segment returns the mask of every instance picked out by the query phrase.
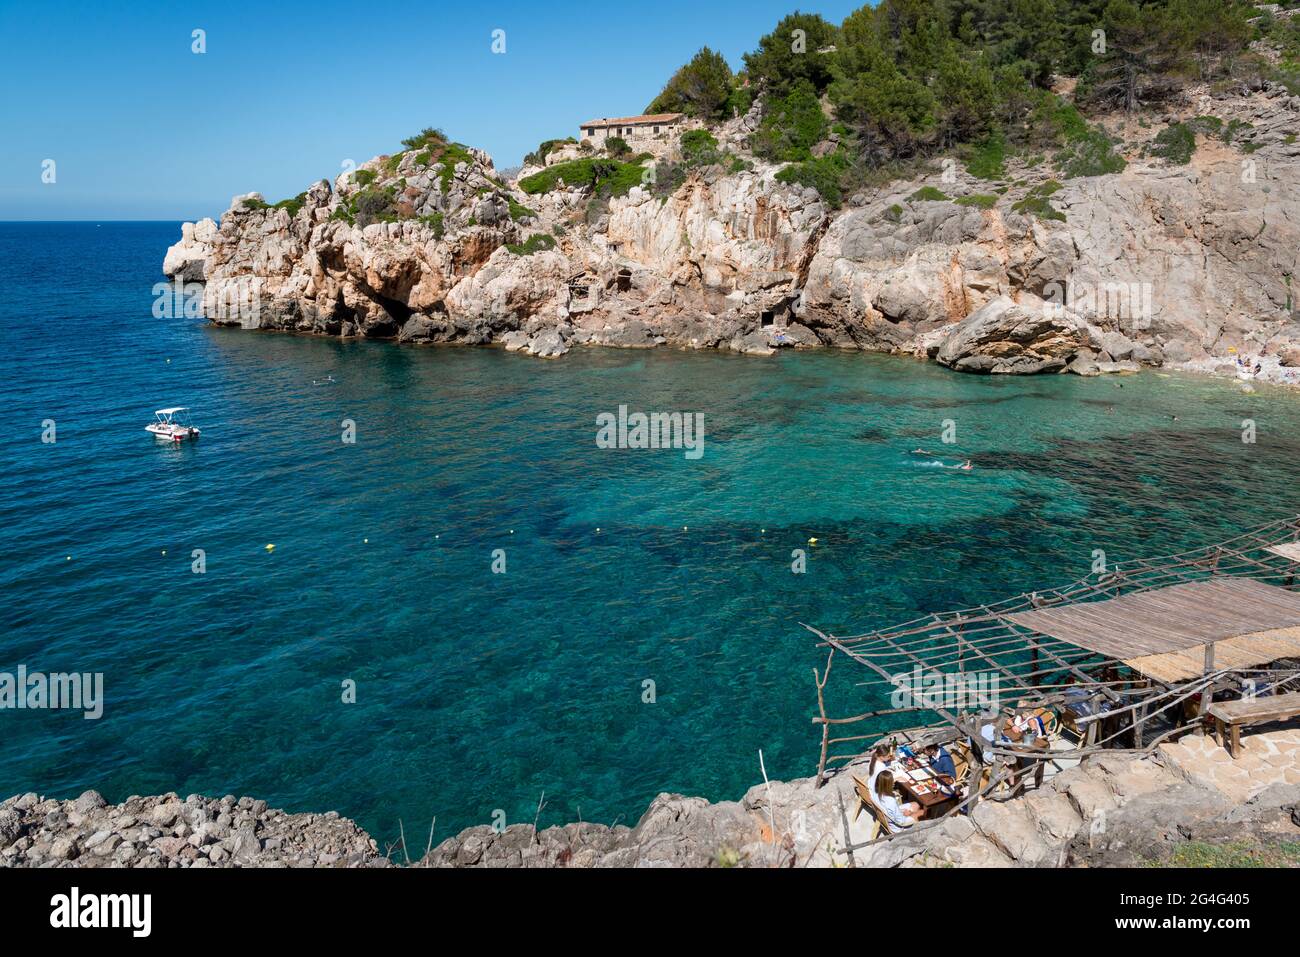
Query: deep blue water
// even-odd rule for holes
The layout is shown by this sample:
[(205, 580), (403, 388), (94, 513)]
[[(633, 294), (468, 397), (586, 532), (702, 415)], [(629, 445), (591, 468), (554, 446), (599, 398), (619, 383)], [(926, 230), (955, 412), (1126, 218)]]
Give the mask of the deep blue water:
[[(1270, 389), (1243, 396), (1234, 383), (1151, 373), (1119, 379), (970, 377), (908, 360), (857, 354), (788, 354), (770, 359), (672, 351), (581, 350), (551, 363), (489, 349), (403, 347), (226, 330), (151, 314), (161, 258), (178, 224), (0, 224), (0, 669), (103, 671), (107, 703), (99, 722), (68, 712), (0, 711), (0, 795), (29, 790), (66, 797), (95, 786), (111, 799), (163, 791), (252, 794), (293, 810), (339, 809), (385, 840), (438, 819), (439, 838), (504, 810), (509, 821), (530, 821), (545, 790), (543, 822), (634, 820), (661, 789), (733, 799), (757, 780), (759, 747), (774, 778), (812, 773), (817, 752), (811, 667), (823, 661), (799, 620), (845, 633), (1079, 578), (1099, 547), (1114, 561), (1202, 544), (1297, 511), (1300, 397)], [(635, 410), (700, 411), (705, 417), (705, 454), (597, 449), (595, 416), (624, 404)], [(190, 405), (203, 438), (178, 449), (158, 443), (142, 429), (156, 407)], [(956, 421), (958, 444), (947, 455), (975, 459), (971, 475), (930, 468), (911, 448), (937, 448), (943, 419)], [(868, 709), (846, 670), (832, 690), (835, 711)], [(806, 575), (791, 573), (791, 551), (816, 536)], [(1240, 442), (1245, 417), (1257, 420), (1258, 443)], [(340, 442), (343, 418), (357, 422), (356, 445)], [(207, 574), (191, 573), (194, 548), (206, 551)], [(357, 681), (357, 703), (341, 703), (343, 680)], [(506, 574), (490, 571), (495, 548), (506, 549)], [(41, 443), (43, 420), (56, 421), (57, 443)], [(644, 680), (655, 681), (657, 702), (642, 703)]]

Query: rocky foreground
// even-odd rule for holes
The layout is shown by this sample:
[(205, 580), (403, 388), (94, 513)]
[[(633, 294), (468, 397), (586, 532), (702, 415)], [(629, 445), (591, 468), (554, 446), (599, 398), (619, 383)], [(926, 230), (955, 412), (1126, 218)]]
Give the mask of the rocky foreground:
[[(647, 183), (605, 200), (580, 185), (529, 195), (519, 185), (539, 165), (506, 182), (484, 152), (450, 143), (378, 157), (333, 182), (319, 181), (294, 200), (272, 206), (255, 193), (237, 197), (220, 221), (185, 225), (183, 239), (166, 253), (165, 273), (201, 287), (205, 314), (214, 322), (253, 328), (423, 343), (493, 344), (552, 359), (578, 346), (718, 348), (767, 356), (780, 349), (828, 347), (873, 350), (932, 359), (961, 371), (991, 373), (1077, 372), (1086, 376), (1158, 366), (1237, 374), (1237, 356), (1261, 365), (1260, 378), (1295, 382), (1300, 376), (1300, 312), (1291, 289), (1300, 249), (1300, 98), (1267, 82), (1257, 89), (1188, 87), (1163, 114), (1103, 120), (1129, 164), (1121, 173), (1056, 180), (1049, 167), (1010, 159), (1003, 180), (981, 181), (953, 162), (911, 179), (864, 189), (833, 210), (814, 189), (777, 181), (778, 169), (746, 151), (756, 111), (714, 130), (720, 147), (740, 165), (694, 167), (672, 188)], [(1231, 142), (1201, 133), (1192, 161), (1180, 166), (1148, 155), (1153, 140), (1167, 125), (1207, 114), (1237, 132)], [(544, 157), (547, 166), (585, 155), (568, 145)], [(371, 201), (391, 203), (383, 221), (365, 221)]]
[[(843, 773), (819, 789), (811, 779), (755, 785), (740, 801), (709, 802), (699, 797), (660, 794), (634, 827), (578, 823), (535, 830), (531, 824), (471, 827), (425, 851), (423, 835), (407, 834), (408, 844), (381, 845), (353, 822), (334, 813), (290, 814), (250, 798), (133, 797), (111, 806), (94, 790), (66, 802), (26, 793), (0, 803), (0, 867), (380, 867), (409, 864), (438, 867), (842, 867), (851, 864), (844, 845), (865, 843), (870, 834), (867, 815), (852, 820), (853, 781)], [(1116, 753), (1065, 770), (1016, 800), (985, 800), (973, 812), (854, 851), (852, 865), (875, 867), (1030, 866), (1126, 866), (1255, 860), (1300, 865), (1300, 732), (1283, 731), (1249, 737), (1246, 757), (1234, 762), (1212, 740), (1193, 736), (1145, 757)]]

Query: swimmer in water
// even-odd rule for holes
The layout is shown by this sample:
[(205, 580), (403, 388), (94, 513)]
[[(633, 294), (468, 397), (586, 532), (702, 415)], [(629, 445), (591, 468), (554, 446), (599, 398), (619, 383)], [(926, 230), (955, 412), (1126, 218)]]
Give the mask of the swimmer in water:
[(933, 452), (919, 448), (912, 450), (911, 454), (916, 455), (925, 455), (927, 456), (935, 454)]

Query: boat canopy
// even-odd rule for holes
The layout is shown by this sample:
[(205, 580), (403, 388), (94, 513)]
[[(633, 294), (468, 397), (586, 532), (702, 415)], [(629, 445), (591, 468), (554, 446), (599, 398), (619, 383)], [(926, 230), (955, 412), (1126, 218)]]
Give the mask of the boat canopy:
[(188, 407), (175, 407), (173, 408), (168, 408), (156, 410), (155, 415), (160, 416), (169, 416), (179, 412), (188, 411)]

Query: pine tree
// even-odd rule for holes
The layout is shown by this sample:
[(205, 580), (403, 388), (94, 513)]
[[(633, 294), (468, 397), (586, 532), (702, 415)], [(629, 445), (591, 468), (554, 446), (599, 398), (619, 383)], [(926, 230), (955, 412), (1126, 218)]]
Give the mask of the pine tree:
[(1170, 0), (1168, 19), (1176, 44), (1194, 58), (1201, 80), (1209, 79), (1217, 68), (1231, 60), (1233, 54), (1246, 46), (1254, 32), (1249, 19), (1257, 11), (1233, 0)]
[(646, 113), (680, 112), (690, 116), (716, 120), (725, 118), (728, 99), (731, 94), (733, 83), (732, 72), (724, 57), (705, 45), (691, 60), (676, 71), (660, 93), (646, 108)]
[(841, 28), (841, 39), (835, 62), (835, 79), (830, 88), (829, 95), (839, 119), (853, 129), (865, 154), (878, 161), (914, 154), (933, 141), (937, 125), (935, 95), (925, 84), (905, 76), (896, 64), (892, 53), (886, 1), (880, 12), (864, 7), (850, 15)]
[(1146, 93), (1157, 97), (1168, 91), (1172, 77), (1183, 56), (1164, 11), (1151, 7), (1142, 9), (1130, 0), (1110, 0), (1103, 17), (1104, 47), (1091, 69), (1090, 97), (1097, 102), (1120, 107), (1131, 114), (1140, 106)]
[(795, 12), (783, 18), (772, 32), (761, 38), (758, 50), (745, 54), (744, 61), (751, 80), (773, 97), (780, 98), (790, 94), (801, 79), (808, 81), (818, 95), (830, 84), (832, 53), (826, 52), (837, 43), (838, 29), (818, 15)]

